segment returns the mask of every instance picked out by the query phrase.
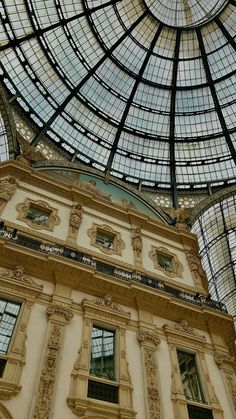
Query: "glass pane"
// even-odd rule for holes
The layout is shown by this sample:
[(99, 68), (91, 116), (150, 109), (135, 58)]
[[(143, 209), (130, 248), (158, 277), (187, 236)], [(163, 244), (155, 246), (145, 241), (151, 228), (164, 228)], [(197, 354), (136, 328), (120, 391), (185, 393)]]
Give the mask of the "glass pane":
[(158, 265), (159, 265), (163, 268), (168, 270), (172, 270), (172, 258), (162, 255), (158, 254), (157, 257)]
[(96, 241), (97, 244), (100, 244), (104, 246), (109, 248), (113, 248), (114, 236), (108, 234), (100, 230), (97, 230)]
[(90, 374), (102, 377), (109, 379), (114, 379), (115, 375), (114, 366), (114, 350), (115, 332), (113, 331), (104, 329), (94, 326), (92, 332), (91, 358), (90, 363)]
[(3, 299), (0, 299), (0, 353), (5, 354), (7, 353), (12, 334), (13, 334), (14, 329), (17, 318), (20, 308), (20, 304), (9, 302)]
[(204, 402), (204, 399), (197, 370), (195, 356), (196, 355), (185, 352), (177, 351), (178, 358), (181, 375), (182, 382), (184, 393), (187, 399), (202, 402)]
[(49, 220), (50, 212), (47, 211), (43, 209), (38, 208), (32, 205), (31, 204), (26, 217), (26, 218), (31, 220), (39, 224), (42, 224), (47, 225)]

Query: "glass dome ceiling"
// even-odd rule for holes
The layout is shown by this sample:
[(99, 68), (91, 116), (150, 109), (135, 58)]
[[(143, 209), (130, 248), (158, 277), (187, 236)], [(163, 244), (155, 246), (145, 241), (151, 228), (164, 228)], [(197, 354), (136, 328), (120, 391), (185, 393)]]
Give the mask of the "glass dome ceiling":
[(194, 0), (46, 0), (6, 0), (1, 8), (1, 79), (14, 99), (13, 103), (35, 124), (36, 132), (33, 144), (38, 144), (44, 138), (66, 151), (71, 159), (83, 162), (131, 182), (153, 187), (171, 188), (175, 198), (178, 188), (187, 188), (235, 180), (236, 146), (236, 40), (236, 0)]

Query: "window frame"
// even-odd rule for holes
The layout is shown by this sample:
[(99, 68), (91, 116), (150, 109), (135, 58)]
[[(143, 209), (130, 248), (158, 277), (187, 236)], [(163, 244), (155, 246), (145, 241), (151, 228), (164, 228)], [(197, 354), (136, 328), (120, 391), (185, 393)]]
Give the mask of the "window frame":
[[(120, 256), (122, 255), (122, 251), (125, 247), (125, 243), (124, 242), (121, 238), (121, 233), (115, 230), (110, 226), (105, 224), (101, 225), (94, 223), (93, 223), (91, 228), (87, 231), (87, 233), (90, 238), (90, 245), (97, 248), (102, 252), (108, 255), (110, 255), (115, 254)], [(113, 237), (113, 246), (110, 247), (105, 245), (101, 243), (97, 243), (97, 238), (98, 232), (103, 233), (104, 235)]]
[[(22, 300), (10, 297), (9, 296), (2, 293), (0, 293), (0, 299), (9, 303), (13, 303), (19, 306), (19, 311), (16, 317), (16, 320), (10, 337), (6, 352), (4, 353), (3, 354), (0, 349), (0, 353), (0, 358), (3, 358), (5, 355), (6, 357), (11, 350), (13, 340), (14, 342), (14, 337), (18, 328), (20, 321), (21, 315), (24, 308), (24, 301), (22, 301)], [(0, 332), (1, 330), (1, 318), (0, 320)], [(0, 334), (1, 336), (1, 332)]]
[[(89, 375), (94, 378), (94, 377), (111, 381), (112, 382), (116, 382), (117, 380), (117, 365), (116, 354), (117, 334), (116, 329), (110, 328), (112, 327), (107, 327), (107, 325), (102, 325), (95, 323), (94, 322), (91, 329), (90, 348), (90, 356), (89, 371)], [(105, 331), (109, 331), (113, 332), (113, 355), (112, 353), (113, 359), (113, 377), (111, 378), (105, 376), (107, 375), (100, 375), (93, 373), (91, 373), (91, 359), (92, 351), (93, 343), (92, 345), (93, 339), (93, 330), (95, 327), (99, 330)]]
[[(187, 400), (191, 403), (192, 402), (200, 403), (201, 404), (208, 405), (205, 394), (203, 380), (202, 381), (201, 367), (198, 360), (198, 356), (197, 352), (192, 351), (185, 349), (187, 348), (180, 347), (176, 347), (176, 350), (179, 368), (182, 385), (183, 391)], [(183, 381), (182, 376), (178, 354), (178, 353), (187, 354), (194, 356), (194, 360), (196, 372), (196, 374), (198, 382), (199, 391), (201, 395), (201, 399), (190, 398), (185, 394)]]
[[(164, 273), (166, 275), (170, 277), (178, 277), (182, 278), (183, 267), (176, 254), (170, 252), (167, 248), (163, 247), (161, 247), (151, 246), (151, 250), (149, 253), (149, 255), (153, 262), (154, 266), (155, 269), (160, 271)], [(171, 260), (172, 268), (173, 269), (168, 269), (160, 265), (158, 261), (158, 256), (165, 257)]]
[(21, 389), (20, 380), (23, 367), (26, 362), (26, 334), (28, 322), (30, 317), (31, 309), (35, 301), (41, 293), (43, 288), (42, 285), (38, 285), (30, 276), (24, 274), (24, 269), (20, 266), (16, 266), (15, 268), (4, 271), (0, 271), (0, 292), (1, 298), (7, 301), (16, 303), (21, 305), (9, 344), (8, 349), (6, 354), (1, 354), (0, 358), (6, 360), (0, 380), (0, 399), (8, 400), (17, 395)]
[[(59, 224), (60, 220), (58, 216), (58, 211), (57, 209), (50, 206), (47, 202), (38, 200), (36, 201), (30, 198), (26, 198), (24, 202), (23, 203), (19, 203), (16, 207), (16, 209), (18, 213), (17, 220), (19, 220), (27, 224), (30, 228), (38, 230), (42, 230), (42, 229), (50, 231), (53, 231), (55, 226)], [(31, 204), (33, 208), (38, 208), (38, 209), (49, 213), (48, 222), (47, 224), (36, 222), (35, 221), (28, 218), (27, 215), (29, 211)]]
[[(67, 402), (73, 413), (78, 415), (79, 410), (81, 416), (85, 415), (87, 408), (94, 414), (99, 409), (100, 414), (106, 416), (109, 412), (114, 419), (122, 417), (127, 415), (127, 411), (129, 411), (129, 418), (134, 419), (136, 414), (133, 410), (132, 403), (132, 392), (133, 388), (128, 369), (128, 363), (126, 357), (126, 330), (130, 317), (130, 313), (125, 312), (118, 304), (114, 303), (109, 295), (102, 297), (98, 297), (93, 300), (82, 299), (81, 306), (83, 313), (83, 332), (81, 344), (71, 377), (70, 395)], [(101, 328), (114, 331), (115, 335), (114, 365), (115, 367), (115, 379), (111, 380), (104, 377), (100, 377), (90, 374), (90, 362), (92, 329), (94, 325)], [(89, 383), (99, 384), (103, 387), (110, 386), (111, 391), (114, 391), (117, 396), (116, 400), (112, 401), (104, 398), (94, 398), (89, 396)]]
[[(222, 409), (211, 382), (205, 355), (207, 352), (207, 342), (206, 337), (190, 326), (186, 320), (182, 320), (174, 323), (164, 325), (163, 330), (166, 337), (169, 349), (172, 372), (171, 378), (172, 382), (171, 388), (172, 394), (171, 396), (173, 407), (176, 417), (181, 417), (181, 419), (189, 419), (188, 408), (190, 405), (203, 408), (212, 411), (213, 418), (223, 419), (222, 413)], [(195, 355), (196, 365), (204, 398), (204, 402), (191, 400), (185, 396), (177, 353), (178, 350), (182, 352), (190, 353)]]

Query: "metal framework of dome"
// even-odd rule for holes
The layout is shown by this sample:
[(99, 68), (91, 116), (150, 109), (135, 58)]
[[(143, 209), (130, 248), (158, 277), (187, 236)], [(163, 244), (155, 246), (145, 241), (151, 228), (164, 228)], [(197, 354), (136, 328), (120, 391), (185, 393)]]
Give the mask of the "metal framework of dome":
[(236, 90), (235, 86), (236, 60), (236, 0), (171, 0), (52, 0), (48, 1), (16, 0), (3, 1), (1, 12), (1, 80), (12, 96), (14, 105), (36, 126), (36, 133), (32, 143), (37, 145), (43, 138), (64, 150), (71, 159), (78, 160), (131, 182), (138, 183), (148, 187), (171, 188), (176, 206), (177, 190), (235, 181), (236, 145)]

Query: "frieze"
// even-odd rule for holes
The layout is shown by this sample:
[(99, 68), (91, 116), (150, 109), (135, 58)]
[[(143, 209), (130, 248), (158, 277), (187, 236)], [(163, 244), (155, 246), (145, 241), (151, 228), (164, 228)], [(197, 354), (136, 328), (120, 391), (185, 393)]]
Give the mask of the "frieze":
[(172, 332), (172, 333), (176, 332), (180, 332), (188, 335), (197, 339), (202, 339), (200, 340), (204, 341), (206, 340), (205, 336), (199, 334), (196, 330), (189, 326), (189, 324), (187, 320), (182, 320), (180, 321), (175, 323), (174, 326), (172, 326), (165, 324), (163, 327), (163, 329), (165, 333)]
[(28, 275), (24, 273), (24, 267), (20, 265), (17, 265), (16, 267), (10, 270), (5, 270), (7, 271), (0, 272), (0, 276), (4, 277), (5, 278), (13, 279), (28, 285), (42, 289), (43, 287), (42, 285), (38, 285), (31, 276)]
[(86, 304), (86, 303), (90, 304), (88, 305), (99, 306), (107, 310), (108, 309), (118, 313), (122, 315), (129, 315), (130, 317), (130, 313), (125, 312), (122, 307), (121, 307), (116, 303), (114, 303), (112, 298), (110, 295), (106, 295), (103, 297), (97, 297), (93, 300), (88, 300), (85, 298), (83, 299), (81, 303), (81, 304), (83, 308)]

